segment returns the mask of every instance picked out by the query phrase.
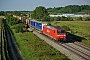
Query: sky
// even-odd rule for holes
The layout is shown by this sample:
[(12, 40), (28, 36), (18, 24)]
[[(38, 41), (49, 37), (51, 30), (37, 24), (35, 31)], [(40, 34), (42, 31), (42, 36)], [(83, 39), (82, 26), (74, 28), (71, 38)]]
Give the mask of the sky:
[(14, 10), (21, 11), (33, 11), (36, 7), (40, 6), (44, 6), (46, 8), (53, 7), (51, 8), (56, 7), (63, 7), (69, 5), (90, 5), (90, 0), (0, 0), (0, 11), (16, 11)]

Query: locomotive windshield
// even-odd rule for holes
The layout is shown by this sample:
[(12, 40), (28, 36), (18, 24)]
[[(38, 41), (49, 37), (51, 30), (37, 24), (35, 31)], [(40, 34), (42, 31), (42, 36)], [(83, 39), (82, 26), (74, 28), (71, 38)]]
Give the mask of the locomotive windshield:
[(63, 33), (65, 33), (65, 30), (57, 30), (57, 32), (58, 34)]

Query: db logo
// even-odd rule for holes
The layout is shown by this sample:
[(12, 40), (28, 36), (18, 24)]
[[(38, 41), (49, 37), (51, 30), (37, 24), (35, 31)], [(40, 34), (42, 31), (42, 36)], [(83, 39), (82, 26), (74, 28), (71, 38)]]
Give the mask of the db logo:
[(47, 30), (48, 33), (51, 31)]

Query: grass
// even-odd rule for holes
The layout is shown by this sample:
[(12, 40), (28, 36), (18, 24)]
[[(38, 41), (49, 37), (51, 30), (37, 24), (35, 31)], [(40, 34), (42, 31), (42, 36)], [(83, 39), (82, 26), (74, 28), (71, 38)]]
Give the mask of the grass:
[(25, 58), (25, 60), (71, 60), (69, 59), (64, 55), (49, 45), (44, 41), (39, 38), (31, 32), (15, 33), (15, 31), (16, 30), (12, 29), (14, 27), (11, 27), (11, 28), (13, 32), (14, 36), (16, 40), (16, 42), (18, 45), (18, 46), (20, 49), (22, 53)]
[[(82, 42), (88, 45), (90, 45), (90, 21), (58, 21), (57, 24), (59, 26), (68, 26), (70, 28), (74, 35), (75, 35), (88, 39), (86, 40), (82, 40)], [(51, 23), (54, 24), (54, 22)], [(76, 38), (77, 38), (77, 37), (76, 36)]]

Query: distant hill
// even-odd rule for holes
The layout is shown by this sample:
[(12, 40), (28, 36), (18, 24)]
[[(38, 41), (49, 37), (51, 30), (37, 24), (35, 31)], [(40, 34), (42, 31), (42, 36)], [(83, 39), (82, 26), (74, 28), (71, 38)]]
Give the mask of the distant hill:
[(90, 13), (90, 6), (88, 5), (80, 5), (82, 6), (76, 5), (67, 5), (69, 6), (61, 7), (57, 7), (51, 8), (47, 8), (47, 11), (52, 14), (65, 13), (74, 13), (79, 14), (77, 13), (84, 14)]

